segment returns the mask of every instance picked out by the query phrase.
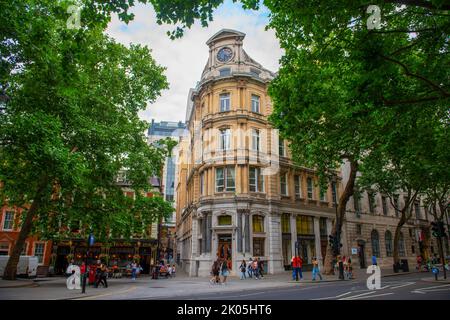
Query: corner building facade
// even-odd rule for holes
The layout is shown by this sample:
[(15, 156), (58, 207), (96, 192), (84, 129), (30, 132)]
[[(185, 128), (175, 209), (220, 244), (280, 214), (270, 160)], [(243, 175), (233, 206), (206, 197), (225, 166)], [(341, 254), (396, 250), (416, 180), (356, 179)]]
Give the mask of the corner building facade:
[(275, 75), (252, 59), (243, 49), (244, 33), (224, 28), (207, 41), (209, 48), (209, 58), (196, 88), (190, 90), (186, 113), (187, 134), (180, 143), (177, 192), (177, 222), (178, 263), (191, 276), (208, 276), (213, 262), (218, 256), (227, 260), (232, 274), (237, 274), (241, 261), (256, 257), (265, 262), (265, 272), (272, 273), (280, 272), (289, 267), (292, 255), (297, 251), (303, 256), (307, 270), (313, 257), (323, 260), (335, 212), (334, 201), (342, 188), (340, 179), (330, 184), (326, 190), (318, 190), (315, 172), (307, 168), (294, 166), (286, 141), (280, 140), (277, 131), (270, 126), (267, 118), (272, 112), (272, 104), (267, 93), (268, 85)]

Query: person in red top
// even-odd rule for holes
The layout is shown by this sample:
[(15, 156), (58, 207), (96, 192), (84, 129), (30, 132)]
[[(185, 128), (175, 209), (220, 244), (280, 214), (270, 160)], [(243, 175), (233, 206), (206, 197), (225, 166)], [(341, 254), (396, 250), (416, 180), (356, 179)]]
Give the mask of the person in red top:
[(302, 266), (303, 262), (301, 258), (297, 255), (295, 256), (293, 256), (291, 262), (293, 270), (293, 280), (298, 281), (299, 275), (301, 280), (302, 278)]

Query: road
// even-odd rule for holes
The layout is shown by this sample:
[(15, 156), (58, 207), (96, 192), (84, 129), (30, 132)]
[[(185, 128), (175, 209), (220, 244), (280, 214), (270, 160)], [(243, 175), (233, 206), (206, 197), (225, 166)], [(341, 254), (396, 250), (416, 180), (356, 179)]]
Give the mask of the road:
[[(257, 300), (450, 300), (450, 284), (437, 282), (423, 281), (423, 275), (416, 274), (414, 275), (406, 275), (382, 278), (381, 284), (381, 288), (376, 290), (368, 290), (366, 284), (366, 279), (350, 281), (319, 283), (321, 282), (314, 283), (300, 287), (261, 289), (249, 290), (237, 292), (217, 292), (213, 295), (209, 294), (198, 294), (194, 295), (177, 296), (176, 299), (187, 300), (240, 300), (244, 299)], [(147, 299), (143, 297), (139, 299)]]

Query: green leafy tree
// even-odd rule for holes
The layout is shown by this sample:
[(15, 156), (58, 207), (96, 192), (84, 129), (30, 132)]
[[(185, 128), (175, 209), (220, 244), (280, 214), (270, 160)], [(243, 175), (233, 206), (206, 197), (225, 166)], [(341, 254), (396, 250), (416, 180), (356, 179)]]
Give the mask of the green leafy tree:
[[(3, 275), (4, 279), (15, 279), (18, 260), (26, 238), (31, 233), (38, 233), (49, 240), (69, 234), (72, 228), (80, 226), (81, 236), (86, 236), (91, 230), (101, 241), (112, 235), (129, 235), (132, 231), (171, 213), (173, 208), (159, 197), (145, 198), (140, 195), (152, 189), (148, 178), (159, 173), (167, 148), (157, 148), (147, 145), (144, 134), (149, 124), (139, 119), (138, 112), (154, 101), (167, 86), (164, 69), (155, 63), (148, 48), (139, 45), (123, 46), (104, 34), (113, 7), (101, 12), (101, 6), (93, 8), (91, 0), (82, 2), (81, 27), (77, 29), (67, 29), (68, 7), (73, 1), (1, 1), (0, 24), (0, 89), (1, 94), (0, 135), (0, 200), (9, 207), (23, 208), (20, 232)], [(121, 170), (125, 170), (136, 199), (126, 198), (115, 180)]]

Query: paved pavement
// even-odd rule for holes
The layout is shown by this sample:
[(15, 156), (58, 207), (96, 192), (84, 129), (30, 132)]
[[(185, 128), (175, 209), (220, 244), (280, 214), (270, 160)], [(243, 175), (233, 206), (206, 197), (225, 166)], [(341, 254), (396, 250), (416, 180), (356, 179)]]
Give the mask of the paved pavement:
[[(100, 288), (87, 287), (86, 294), (81, 294), (81, 290), (68, 290), (65, 285), (65, 277), (40, 278), (34, 280), (0, 281), (0, 300), (20, 299), (41, 300), (75, 299), (88, 300), (157, 299), (229, 299), (233, 300), (246, 299), (371, 299), (450, 299), (450, 281), (435, 281), (432, 273), (403, 273), (393, 274), (388, 270), (382, 270), (382, 288), (378, 290), (368, 290), (366, 286), (366, 280), (369, 275), (365, 274), (365, 270), (355, 270), (355, 280), (340, 280), (335, 276), (324, 276), (324, 281), (311, 281), (311, 272), (305, 272), (303, 281), (292, 281), (291, 272), (287, 272), (275, 275), (266, 275), (262, 280), (247, 279), (242, 281), (237, 277), (228, 277), (226, 285), (213, 285), (209, 283), (209, 278), (190, 278), (183, 274), (179, 274), (174, 278), (153, 280), (149, 277), (143, 276), (134, 281), (128, 278), (108, 279), (109, 288)], [(23, 285), (13, 287), (12, 282)]]

